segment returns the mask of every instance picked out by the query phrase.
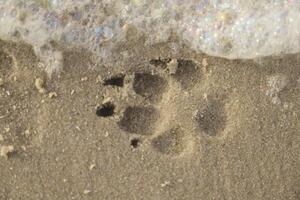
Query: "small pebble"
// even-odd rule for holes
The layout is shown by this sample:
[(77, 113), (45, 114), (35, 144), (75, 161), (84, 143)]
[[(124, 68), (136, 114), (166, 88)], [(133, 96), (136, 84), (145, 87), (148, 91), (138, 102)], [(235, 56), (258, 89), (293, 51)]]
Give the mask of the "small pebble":
[(31, 135), (29, 134), (31, 134), (29, 130), (25, 130), (24, 134), (26, 135), (24, 136), (28, 136), (27, 137)]
[(203, 94), (203, 98), (206, 102), (208, 99), (208, 94), (206, 93)]
[(46, 93), (46, 89), (44, 88), (44, 84), (45, 84), (44, 80), (40, 78), (37, 78), (35, 81), (35, 86), (39, 93), (44, 94)]
[(109, 136), (109, 132), (106, 131), (104, 136), (107, 137)]
[(96, 83), (102, 82), (102, 78), (99, 74), (96, 79)]
[(25, 151), (27, 150), (26, 146), (22, 145), (21, 148), (24, 152)]
[(96, 166), (95, 164), (91, 164), (89, 168), (89, 170), (93, 170)]
[(91, 191), (87, 189), (86, 188), (83, 192), (83, 194), (87, 195), (87, 194), (91, 193)]
[(78, 131), (82, 131), (81, 130), (79, 126), (75, 126), (75, 130), (76, 128)]
[(160, 187), (165, 187), (170, 185), (170, 181), (166, 181), (160, 185), (162, 186)]
[(50, 92), (49, 94), (49, 98), (52, 98), (50, 99), (57, 97), (57, 93), (55, 92)]
[(85, 77), (81, 78), (81, 81), (87, 81), (88, 79), (88, 77)]
[(12, 145), (8, 145), (6, 146), (1, 146), (0, 151), (0, 157), (4, 157), (4, 158), (8, 159), (9, 154), (15, 151), (14, 146)]
[(178, 66), (178, 62), (177, 59), (172, 59), (168, 64), (169, 73), (171, 74), (175, 74), (177, 70)]
[(203, 58), (202, 62), (202, 66), (205, 67), (209, 66), (208, 65), (207, 58)]
[(4, 129), (7, 134), (10, 130), (10, 128), (9, 127), (5, 127)]

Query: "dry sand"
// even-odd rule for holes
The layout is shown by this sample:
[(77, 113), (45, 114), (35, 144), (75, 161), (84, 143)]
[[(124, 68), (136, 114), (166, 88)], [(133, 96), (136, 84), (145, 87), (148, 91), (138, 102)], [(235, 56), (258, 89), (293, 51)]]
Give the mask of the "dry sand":
[(300, 55), (292, 55), (254, 60), (229, 60), (198, 54), (183, 46), (179, 50), (174, 52), (172, 42), (149, 47), (144, 47), (137, 42), (130, 44), (120, 44), (119, 51), (128, 55), (126, 60), (120, 60), (116, 57), (112, 67), (94, 63), (93, 57), (83, 50), (72, 50), (64, 52), (64, 69), (50, 77), (39, 68), (39, 63), (31, 48), (24, 44), (17, 44), (0, 41), (0, 146), (1, 150), (0, 163), (0, 200), (69, 200), (74, 199), (169, 200), (300, 200)]

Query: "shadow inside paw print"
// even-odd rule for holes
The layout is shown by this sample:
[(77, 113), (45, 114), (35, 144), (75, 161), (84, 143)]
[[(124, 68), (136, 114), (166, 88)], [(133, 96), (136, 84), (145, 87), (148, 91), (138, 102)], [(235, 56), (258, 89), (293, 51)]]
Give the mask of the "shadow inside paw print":
[(125, 75), (121, 74), (122, 75), (119, 75), (109, 78), (105, 80), (104, 81), (103, 85), (105, 86), (109, 86), (109, 85), (117, 87), (123, 87), (124, 85), (124, 81)]
[(153, 102), (157, 102), (161, 100), (164, 93), (167, 87), (167, 81), (163, 78), (157, 75), (153, 75), (148, 73), (136, 73), (135, 76), (133, 84), (133, 88), (136, 93), (142, 96), (148, 100)]
[(157, 59), (151, 59), (149, 62), (150, 64), (156, 67), (159, 67), (163, 69), (166, 69), (168, 64), (171, 60), (170, 58), (162, 59), (164, 58), (159, 58)]
[(204, 134), (211, 136), (215, 136), (219, 135), (222, 130), (224, 130), (224, 129), (226, 125), (227, 117), (225, 112), (223, 103), (219, 101), (215, 100), (212, 100), (208, 102), (202, 107), (201, 107), (196, 116), (196, 121), (199, 128)]
[(197, 66), (195, 62), (191, 60), (183, 60), (179, 59), (178, 61), (177, 59), (177, 69), (175, 73), (175, 74), (172, 75), (181, 85), (183, 89), (190, 89), (197, 83), (201, 80), (201, 75), (200, 70)]
[(114, 115), (114, 113), (115, 105), (109, 102), (108, 102), (106, 103), (105, 103), (97, 108), (96, 113), (97, 116), (102, 117), (109, 117)]
[(130, 106), (128, 107), (127, 107), (123, 115), (123, 117), (119, 123), (120, 128), (125, 131), (131, 133), (133, 133), (143, 135), (150, 135), (154, 132), (155, 124), (159, 117), (159, 113), (155, 108), (151, 106), (148, 107)]
[(169, 130), (168, 130), (160, 135), (153, 139), (151, 143), (154, 149), (159, 152), (166, 155), (176, 155), (180, 154), (184, 151), (186, 147), (185, 134), (181, 128), (173, 128)]

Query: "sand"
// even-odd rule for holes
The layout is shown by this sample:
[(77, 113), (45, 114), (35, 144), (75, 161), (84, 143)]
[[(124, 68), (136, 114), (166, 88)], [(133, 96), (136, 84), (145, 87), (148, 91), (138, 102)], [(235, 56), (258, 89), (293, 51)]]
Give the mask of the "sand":
[(181, 46), (177, 51), (173, 51), (173, 42), (144, 47), (139, 41), (121, 45), (115, 52), (126, 53), (127, 58), (119, 61), (117, 56), (111, 66), (104, 66), (94, 62), (93, 56), (84, 50), (76, 49), (64, 51), (64, 68), (50, 76), (44, 72), (31, 47), (25, 44), (0, 41), (0, 48), (0, 142), (0, 199), (7, 200), (101, 199), (206, 200), (210, 199), (223, 200), (300, 200), (300, 121), (300, 55), (262, 58), (254, 60), (228, 60), (195, 53), (185, 46)]

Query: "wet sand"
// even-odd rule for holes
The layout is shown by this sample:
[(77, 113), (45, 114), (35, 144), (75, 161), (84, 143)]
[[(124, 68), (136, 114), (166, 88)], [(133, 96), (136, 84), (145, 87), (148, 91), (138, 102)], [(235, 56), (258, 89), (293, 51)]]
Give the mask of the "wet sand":
[[(145, 47), (136, 43), (127, 44), (116, 50), (116, 56), (110, 66), (104, 66), (94, 60), (92, 55), (83, 50), (73, 49), (64, 51), (64, 66), (62, 70), (51, 75), (45, 73), (29, 45), (0, 41), (0, 120), (0, 199), (50, 200), (55, 199), (107, 199), (194, 200), (218, 199), (265, 200), (269, 199), (284, 200), (296, 200), (300, 198), (300, 120), (300, 55), (263, 58), (255, 60), (229, 60), (196, 53), (183, 46), (174, 52), (172, 42)], [(126, 59), (119, 60), (117, 54), (126, 53)]]

